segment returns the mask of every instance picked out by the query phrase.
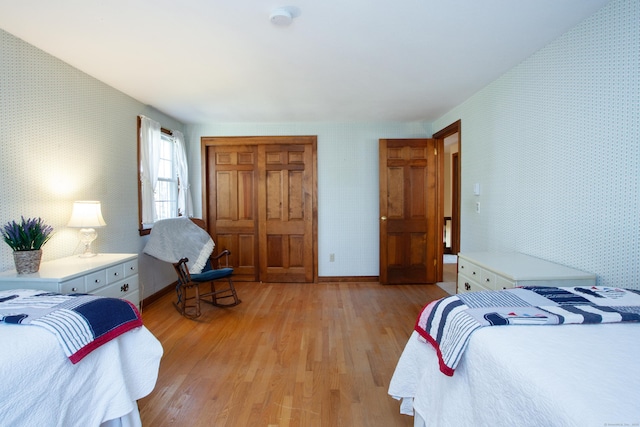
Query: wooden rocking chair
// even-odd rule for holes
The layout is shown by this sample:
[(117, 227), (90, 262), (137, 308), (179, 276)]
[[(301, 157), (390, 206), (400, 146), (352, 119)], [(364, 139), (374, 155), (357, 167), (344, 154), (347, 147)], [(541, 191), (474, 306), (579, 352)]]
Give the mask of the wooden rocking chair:
[[(233, 268), (228, 267), (228, 258), (230, 254), (230, 250), (224, 250), (219, 254), (210, 258), (202, 272), (198, 274), (190, 274), (187, 264), (188, 258), (181, 258), (178, 263), (173, 264), (175, 270), (178, 276), (178, 281), (176, 286), (177, 300), (174, 305), (183, 316), (192, 319), (198, 318), (201, 314), (200, 301), (204, 302), (220, 307), (228, 307), (238, 305), (241, 301), (238, 297), (232, 280)], [(214, 282), (222, 279), (226, 279), (229, 285), (221, 289), (216, 289)], [(215, 261), (219, 268), (220, 258), (225, 256), (225, 267), (221, 268), (213, 269), (211, 264)], [(209, 283), (210, 288), (205, 292), (201, 292), (200, 285)]]

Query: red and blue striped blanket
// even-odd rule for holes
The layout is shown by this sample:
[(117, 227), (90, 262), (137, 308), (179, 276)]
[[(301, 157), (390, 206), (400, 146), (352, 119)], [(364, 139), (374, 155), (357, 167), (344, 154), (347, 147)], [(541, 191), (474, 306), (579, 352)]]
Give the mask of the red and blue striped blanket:
[(547, 325), (634, 322), (640, 321), (640, 291), (636, 290), (597, 286), (591, 287), (526, 287), (495, 291), (470, 292), (443, 298), (432, 302), (423, 308), (416, 322), (415, 330), (434, 347), (437, 353), (441, 372), (451, 377), (466, 348), (472, 333), (482, 327), (504, 325)]
[(75, 364), (101, 345), (126, 332), (142, 325), (142, 320), (136, 307), (130, 301), (85, 294), (61, 294), (35, 290), (12, 290), (0, 292), (0, 321), (8, 324), (31, 325), (42, 327), (54, 334), (58, 340), (66, 356)]

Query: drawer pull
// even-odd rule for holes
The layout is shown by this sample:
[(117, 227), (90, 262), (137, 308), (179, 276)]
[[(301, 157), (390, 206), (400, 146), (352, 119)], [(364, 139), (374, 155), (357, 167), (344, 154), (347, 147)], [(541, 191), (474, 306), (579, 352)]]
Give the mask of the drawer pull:
[(97, 284), (100, 283), (100, 279), (95, 279), (95, 281), (93, 281)]
[(473, 270), (472, 275), (476, 275), (476, 272), (474, 271)]
[(74, 286), (71, 290), (73, 291), (71, 292), (76, 292), (77, 290), (76, 286), (75, 288)]
[(113, 274), (114, 276), (118, 276), (120, 274), (118, 272), (114, 272)]
[(484, 280), (488, 283), (491, 281), (489, 280), (491, 279), (487, 278)]
[(121, 291), (123, 292), (127, 292), (129, 289), (129, 285), (130, 284), (126, 283), (121, 286)]
[(465, 289), (465, 290), (469, 291), (471, 288), (470, 284), (467, 282), (466, 281), (464, 285)]

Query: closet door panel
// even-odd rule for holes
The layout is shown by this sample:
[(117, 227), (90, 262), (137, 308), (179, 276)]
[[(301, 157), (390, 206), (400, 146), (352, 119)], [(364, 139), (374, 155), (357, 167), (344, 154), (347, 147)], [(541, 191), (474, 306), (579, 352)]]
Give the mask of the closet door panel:
[(209, 190), (203, 196), (207, 209), (207, 218), (208, 230), (216, 243), (216, 253), (226, 249), (231, 251), (230, 264), (235, 268), (234, 275), (237, 280), (258, 281), (258, 258), (257, 205), (257, 150), (255, 146), (237, 145), (239, 146), (206, 146), (206, 177)]
[(262, 197), (265, 201), (264, 208), (260, 215), (260, 277), (269, 282), (313, 282), (313, 243), (312, 166), (312, 148), (308, 145), (291, 145), (273, 145), (260, 147), (259, 159), (264, 159), (265, 170), (262, 175), (265, 184), (260, 187), (265, 190)]

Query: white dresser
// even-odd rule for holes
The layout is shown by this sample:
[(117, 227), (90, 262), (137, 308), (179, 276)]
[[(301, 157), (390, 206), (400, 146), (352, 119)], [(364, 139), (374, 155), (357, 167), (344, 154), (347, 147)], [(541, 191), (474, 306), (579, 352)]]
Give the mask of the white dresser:
[(458, 270), (457, 293), (490, 290), (497, 290), (523, 286), (591, 286), (596, 284), (596, 275), (520, 253), (480, 252), (458, 253)]
[(138, 254), (121, 254), (105, 253), (89, 258), (82, 258), (76, 255), (41, 263), (39, 271), (32, 274), (17, 274), (15, 270), (0, 273), (0, 290), (19, 289), (37, 289), (54, 292), (65, 293), (87, 293), (104, 296), (122, 298), (126, 299), (138, 306), (140, 297), (138, 281)]

